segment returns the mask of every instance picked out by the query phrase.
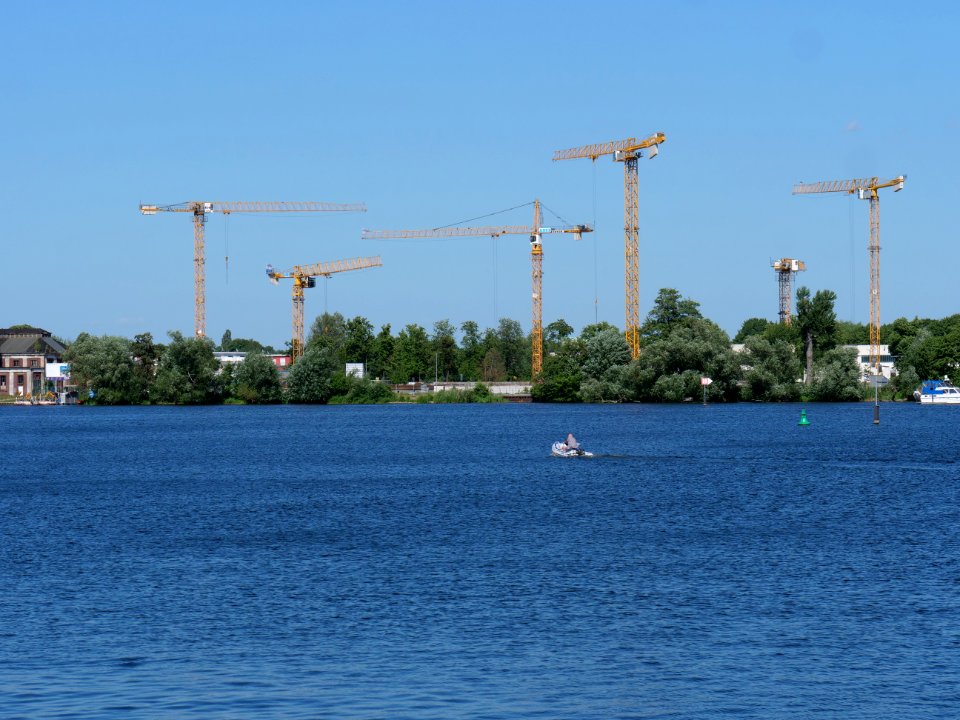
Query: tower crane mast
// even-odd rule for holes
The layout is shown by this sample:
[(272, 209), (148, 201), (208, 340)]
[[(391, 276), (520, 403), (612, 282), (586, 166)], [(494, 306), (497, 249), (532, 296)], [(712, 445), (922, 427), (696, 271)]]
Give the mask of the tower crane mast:
[(594, 160), (604, 155), (612, 155), (613, 161), (624, 163), (624, 244), (625, 270), (625, 336), (634, 360), (639, 356), (640, 342), (639, 284), (638, 201), (638, 160), (645, 150), (649, 160), (659, 155), (659, 147), (666, 139), (664, 133), (658, 132), (644, 139), (632, 138), (556, 151), (553, 157), (554, 161), (584, 158)]
[(304, 313), (304, 290), (315, 287), (315, 277), (329, 277), (337, 273), (382, 266), (380, 256), (375, 256), (324, 262), (308, 265), (296, 265), (288, 271), (277, 271), (269, 264), (265, 272), (273, 284), (278, 284), (280, 279), (292, 279), (292, 323), (293, 329), (291, 347), (292, 362), (296, 362), (303, 355), (305, 346)]
[(869, 200), (870, 239), (869, 246), (870, 268), (870, 360), (876, 375), (880, 374), (880, 245), (879, 190), (892, 187), (896, 193), (903, 189), (906, 176), (901, 175), (889, 180), (881, 180), (877, 177), (794, 184), (793, 195), (828, 193), (842, 193), (850, 195), (856, 194), (861, 200)]
[(788, 326), (792, 324), (792, 281), (797, 272), (806, 270), (805, 263), (799, 260), (790, 258), (783, 258), (773, 261), (772, 266), (778, 277), (779, 295), (779, 315), (780, 323)]
[(197, 337), (206, 336), (205, 299), (205, 246), (204, 231), (207, 215), (213, 213), (228, 215), (234, 213), (320, 212), (366, 212), (364, 203), (342, 204), (326, 202), (253, 202), (249, 201), (223, 202), (190, 201), (182, 203), (169, 205), (140, 205), (140, 212), (144, 215), (155, 215), (160, 212), (192, 213), (193, 217), (194, 234), (194, 332)]
[(533, 224), (529, 226), (506, 225), (500, 226), (461, 227), (413, 230), (363, 230), (362, 239), (411, 239), (482, 236), (498, 237), (502, 235), (529, 235), (531, 246), (532, 290), (531, 371), (534, 381), (542, 369), (543, 360), (542, 327), (542, 264), (543, 258), (542, 235), (560, 233), (574, 234), (575, 239), (580, 240), (583, 233), (592, 232), (593, 228), (587, 225), (579, 225), (556, 227), (542, 227), (541, 202), (534, 199), (534, 211)]

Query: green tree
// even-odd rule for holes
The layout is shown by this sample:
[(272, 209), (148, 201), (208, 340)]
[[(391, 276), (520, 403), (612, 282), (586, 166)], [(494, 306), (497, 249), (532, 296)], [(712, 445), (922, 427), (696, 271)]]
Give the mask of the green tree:
[(243, 338), (233, 338), (231, 332), (228, 328), (222, 335), (219, 350), (225, 352), (236, 352), (275, 353), (274, 348), (268, 345), (264, 345), (255, 339)]
[(625, 402), (635, 398), (634, 389), (637, 384), (636, 376), (638, 367), (636, 361), (625, 364), (610, 366), (599, 378), (588, 377), (583, 380), (580, 389), (580, 396), (583, 402), (589, 403), (612, 402)]
[(752, 334), (746, 338), (744, 350), (740, 357), (741, 364), (746, 366), (742, 396), (746, 400), (785, 402), (800, 400), (801, 386), (797, 381), (801, 377), (803, 369), (794, 344), (781, 339), (770, 341), (761, 334)]
[(339, 361), (331, 347), (307, 348), (305, 353), (291, 368), (288, 380), (287, 400), (292, 403), (319, 404), (328, 402), (334, 394), (333, 376), (339, 365)]
[(368, 372), (369, 376), (375, 378), (384, 378), (388, 376), (392, 363), (394, 348), (394, 339), (391, 333), (391, 325), (389, 323), (382, 325), (372, 344)]
[(391, 372), (391, 379), (396, 383), (401, 383), (426, 377), (428, 366), (432, 371), (433, 358), (428, 337), (425, 329), (417, 324), (408, 324), (399, 334), (394, 346), (393, 365)]
[(539, 402), (547, 402), (568, 403), (581, 401), (580, 388), (583, 381), (583, 376), (579, 360), (575, 352), (562, 349), (544, 358), (543, 370), (540, 376), (540, 381), (532, 386), (531, 394), (534, 401)]
[(762, 335), (771, 343), (782, 341), (797, 346), (798, 350), (801, 348), (801, 340), (799, 331), (796, 323), (789, 325), (781, 323), (769, 323)]
[(609, 331), (620, 332), (617, 327), (605, 321), (601, 321), (597, 323), (584, 326), (580, 334), (579, 339), (584, 342), (588, 342), (597, 334)]
[(800, 287), (797, 291), (797, 326), (805, 345), (806, 359), (806, 369), (805, 382), (809, 387), (813, 382), (813, 366), (815, 350), (820, 353), (835, 346), (836, 318), (834, 307), (836, 295), (833, 291), (827, 290), (818, 291), (811, 300), (810, 291), (807, 287)]
[(641, 329), (641, 337), (647, 341), (663, 337), (669, 334), (678, 327), (689, 326), (689, 321), (702, 318), (699, 308), (699, 303), (689, 299), (684, 299), (677, 290), (670, 288), (661, 288)]
[(544, 352), (547, 353), (557, 350), (567, 339), (573, 336), (574, 332), (574, 328), (561, 318), (550, 323), (544, 328), (543, 336)]
[(730, 348), (728, 335), (715, 324), (703, 318), (686, 318), (682, 323), (669, 329), (663, 329), (643, 348), (634, 373), (635, 395), (640, 400), (675, 402), (698, 398), (702, 395), (701, 377), (710, 377), (713, 381), (707, 391), (708, 397), (727, 401), (736, 400), (739, 394), (740, 360)]
[(146, 386), (136, 369), (128, 340), (122, 337), (110, 336), (97, 337), (82, 332), (67, 351), (64, 358), (70, 365), (71, 378), (76, 385), (84, 391), (80, 398), (87, 402), (106, 405), (130, 404), (142, 402), (145, 396)]
[(457, 376), (458, 352), (455, 336), (456, 328), (447, 320), (434, 322), (431, 343), (435, 358), (435, 369), (444, 380)]
[(359, 362), (368, 363), (372, 352), (374, 342), (373, 327), (366, 317), (356, 316), (346, 323), (343, 355), (345, 362)]
[(275, 364), (269, 357), (259, 353), (248, 353), (232, 374), (233, 394), (248, 403), (261, 404), (278, 403), (281, 399), (281, 389), (279, 373)]
[(176, 404), (198, 404), (216, 402), (221, 399), (222, 390), (216, 378), (219, 365), (213, 354), (213, 342), (206, 338), (185, 338), (180, 332), (169, 332), (171, 341), (162, 355), (151, 395), (161, 402)]
[(835, 342), (840, 345), (866, 345), (870, 343), (869, 328), (868, 324), (837, 320), (836, 325)]
[(481, 374), (484, 382), (494, 382), (506, 380), (507, 375), (507, 371), (505, 362), (499, 350), (495, 347), (491, 347), (484, 356), (481, 367)]
[(893, 375), (892, 384), (896, 397), (903, 399), (912, 397), (912, 393), (921, 385), (921, 378), (913, 367), (909, 366), (904, 370)]
[(633, 397), (635, 384), (629, 366), (631, 362), (631, 353), (625, 338), (616, 327), (608, 325), (604, 328), (595, 325), (587, 334), (588, 338), (585, 342), (581, 339), (582, 357), (581, 367), (584, 378), (580, 388), (580, 397), (585, 402), (622, 402)]
[(342, 314), (337, 312), (332, 314), (324, 313), (316, 318), (311, 326), (310, 332), (306, 343), (307, 349), (329, 349), (338, 366), (342, 369), (346, 361), (345, 347), (347, 339), (347, 324)]
[(888, 344), (891, 354), (899, 359), (903, 357), (906, 350), (919, 333), (925, 331), (929, 336), (932, 322), (916, 318), (912, 321), (902, 316), (882, 328), (882, 334)]
[(747, 338), (753, 335), (762, 334), (766, 331), (769, 325), (774, 324), (763, 318), (754, 317), (745, 320), (740, 329), (731, 341), (734, 343), (744, 343)]
[(860, 380), (860, 370), (856, 351), (851, 348), (834, 348), (824, 353), (816, 364), (814, 372), (814, 381), (811, 386), (811, 400), (839, 402), (846, 401), (857, 401), (862, 399), (863, 386)]
[(497, 348), (501, 354), (504, 364), (507, 379), (517, 380), (530, 377), (531, 352), (529, 339), (525, 335), (519, 322), (508, 318), (500, 318), (496, 332), (498, 344)]
[(586, 358), (582, 368), (585, 376), (598, 380), (604, 377), (611, 367), (629, 364), (631, 357), (630, 349), (624, 336), (615, 327), (609, 327), (593, 334), (585, 343), (586, 351)]
[(891, 354), (896, 358), (895, 362), (898, 372), (910, 378), (915, 375), (921, 380), (955, 376), (960, 368), (960, 314), (937, 320), (915, 318), (912, 322), (900, 317), (886, 330)]
[(353, 376), (345, 377), (346, 392), (330, 397), (330, 404), (376, 404), (389, 402), (394, 399), (394, 394), (387, 385), (365, 378), (361, 379)]
[(156, 374), (160, 359), (165, 349), (163, 345), (154, 342), (151, 332), (136, 335), (130, 345), (130, 351), (133, 357), (134, 365), (134, 371), (139, 380), (141, 386), (148, 395)]
[(467, 321), (461, 323), (462, 341), (459, 357), (458, 368), (462, 378), (469, 380), (479, 380), (481, 376), (481, 367), (483, 358), (486, 351), (483, 346), (478, 324), (474, 321)]

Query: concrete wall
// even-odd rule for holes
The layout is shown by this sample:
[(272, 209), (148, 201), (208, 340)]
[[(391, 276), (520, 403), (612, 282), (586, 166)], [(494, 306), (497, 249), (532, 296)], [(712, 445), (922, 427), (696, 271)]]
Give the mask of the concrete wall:
[[(511, 395), (528, 395), (531, 391), (531, 382), (490, 382), (484, 384), (489, 388), (492, 394), (508, 396)], [(438, 382), (433, 384), (433, 391), (452, 390), (456, 389), (461, 390), (468, 390), (473, 388), (477, 382)]]

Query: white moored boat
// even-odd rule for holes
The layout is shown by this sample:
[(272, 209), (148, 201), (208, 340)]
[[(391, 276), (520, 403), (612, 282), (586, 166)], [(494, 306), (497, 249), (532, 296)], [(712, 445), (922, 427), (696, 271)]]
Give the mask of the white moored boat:
[(924, 381), (919, 389), (914, 392), (914, 398), (923, 404), (956, 404), (960, 405), (960, 388), (958, 388), (948, 381), (931, 380), (929, 381)]

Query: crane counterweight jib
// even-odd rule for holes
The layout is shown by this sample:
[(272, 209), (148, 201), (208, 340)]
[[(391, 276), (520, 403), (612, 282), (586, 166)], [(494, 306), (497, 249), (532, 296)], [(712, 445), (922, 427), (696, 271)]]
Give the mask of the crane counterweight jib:
[(306, 201), (238, 201), (234, 202), (214, 201), (191, 201), (164, 206), (140, 204), (140, 212), (145, 215), (151, 215), (161, 212), (188, 212), (197, 214), (218, 212), (223, 214), (238, 213), (263, 212), (366, 212), (367, 208), (364, 203), (341, 203)]
[(648, 158), (655, 157), (658, 153), (658, 146), (666, 140), (664, 133), (658, 132), (644, 139), (630, 138), (605, 143), (595, 144), (555, 151), (553, 161), (581, 158), (589, 158), (594, 160), (603, 155), (614, 155), (614, 160), (621, 156), (649, 148)]
[(328, 277), (336, 273), (382, 266), (380, 255), (372, 257), (364, 257), (317, 263), (310, 265), (297, 265), (287, 271), (279, 271), (274, 269), (271, 264), (267, 266), (267, 275), (273, 280), (289, 278), (306, 278), (322, 276)]
[(906, 175), (901, 175), (889, 180), (882, 181), (877, 177), (824, 181), (813, 183), (805, 183), (801, 182), (794, 185), (792, 195), (838, 192), (850, 194), (859, 193), (863, 195), (864, 190), (869, 193), (884, 188), (893, 187), (895, 191), (903, 190)]

